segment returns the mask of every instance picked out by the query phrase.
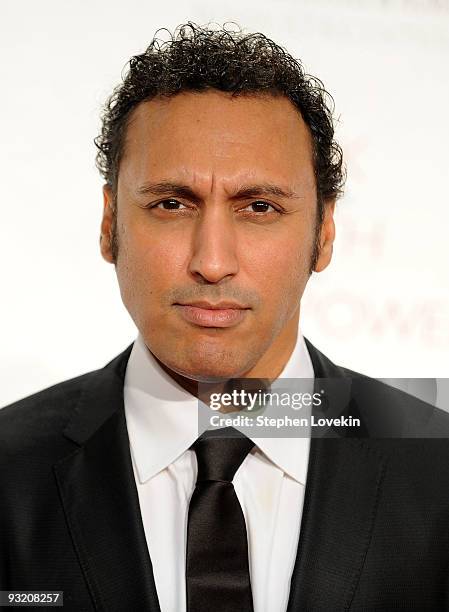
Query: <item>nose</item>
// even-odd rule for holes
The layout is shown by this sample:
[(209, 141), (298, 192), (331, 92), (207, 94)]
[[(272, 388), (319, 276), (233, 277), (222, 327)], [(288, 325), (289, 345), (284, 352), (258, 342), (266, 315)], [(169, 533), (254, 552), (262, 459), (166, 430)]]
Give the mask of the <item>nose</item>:
[(236, 275), (239, 269), (238, 260), (236, 251), (237, 243), (236, 228), (230, 211), (224, 206), (215, 206), (203, 211), (197, 221), (193, 237), (193, 250), (189, 268), (190, 272), (196, 279), (212, 283), (218, 283), (224, 279)]

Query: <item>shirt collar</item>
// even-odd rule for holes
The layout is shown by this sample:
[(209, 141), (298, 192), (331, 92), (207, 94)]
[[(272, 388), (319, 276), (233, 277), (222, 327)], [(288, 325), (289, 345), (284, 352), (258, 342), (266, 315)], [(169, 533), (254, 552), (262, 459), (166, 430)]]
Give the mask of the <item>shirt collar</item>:
[[(310, 437), (294, 437), (290, 438), (271, 437), (267, 438), (254, 438), (253, 440), (264, 454), (275, 464), (295, 480), (303, 484), (306, 482), (310, 441)], [(274, 392), (277, 386), (282, 387), (282, 379), (290, 379), (301, 378), (308, 379), (308, 386), (310, 380), (310, 392), (313, 392), (314, 369), (302, 334), (298, 330), (298, 338), (294, 349), (286, 365), (276, 381), (272, 383), (271, 388)]]
[[(164, 371), (145, 344), (143, 337), (139, 334), (134, 344), (128, 361), (124, 384), (124, 405), (131, 450), (139, 482), (144, 483), (173, 462), (189, 448), (198, 437), (198, 410), (204, 409), (198, 399), (183, 388)], [(305, 485), (310, 438), (262, 438), (254, 437), (253, 440), (259, 449), (276, 465), (294, 479)], [(313, 379), (314, 373), (312, 363), (303, 337), (299, 331), (296, 345), (286, 365), (272, 388), (275, 388), (277, 381), (287, 378), (304, 378)]]

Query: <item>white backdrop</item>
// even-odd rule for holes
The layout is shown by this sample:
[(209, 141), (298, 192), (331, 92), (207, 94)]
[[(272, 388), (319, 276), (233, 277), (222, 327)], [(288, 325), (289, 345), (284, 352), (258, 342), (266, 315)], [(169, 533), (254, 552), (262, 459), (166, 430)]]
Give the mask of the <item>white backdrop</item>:
[(262, 31), (302, 60), (307, 70), (321, 78), (336, 100), (336, 111), (340, 118), (337, 134), (345, 152), (348, 169), (347, 195), (338, 203), (336, 255), (329, 269), (311, 279), (303, 301), (301, 319), (304, 334), (336, 362), (377, 377), (445, 377), (449, 374), (448, 199), (449, 81), (449, 0), (298, 1), (228, 0), (226, 11), (205, 0), (161, 3), (138, 0), (94, 0), (79, 2), (48, 0), (19, 2), (2, 0), (0, 37), (2, 48), (0, 111), (2, 142), (0, 150), (1, 188), (0, 256), (2, 264), (1, 363), (0, 406), (62, 380), (102, 366), (132, 342), (137, 332), (121, 302), (113, 267), (101, 259), (98, 243), (102, 205), (101, 180), (95, 168), (93, 139), (99, 130), (99, 111), (130, 56), (143, 51), (158, 27), (172, 28), (188, 19), (198, 23), (236, 21), (248, 31)]

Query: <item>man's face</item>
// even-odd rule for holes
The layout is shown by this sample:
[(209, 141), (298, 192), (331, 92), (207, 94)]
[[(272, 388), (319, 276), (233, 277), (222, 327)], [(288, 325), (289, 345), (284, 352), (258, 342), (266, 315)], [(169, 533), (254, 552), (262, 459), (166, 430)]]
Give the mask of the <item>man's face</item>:
[[(308, 279), (315, 238), (317, 211), (317, 200), (310, 133), (298, 112), (287, 98), (268, 96), (232, 97), (225, 93), (210, 90), (202, 93), (182, 93), (173, 97), (141, 103), (134, 111), (127, 130), (116, 195), (117, 213), (115, 230), (112, 210), (115, 198), (107, 186), (104, 191), (104, 211), (102, 225), (102, 255), (112, 263), (111, 234), (116, 231), (118, 250), (116, 270), (123, 301), (150, 350), (168, 368), (190, 379), (201, 380), (250, 376), (276, 377), (288, 358), (296, 340), (300, 300)], [(330, 261), (333, 236), (332, 206), (329, 202), (319, 236), (322, 247), (316, 270), (322, 270)], [(232, 303), (212, 312), (208, 305), (218, 306), (222, 302)]]

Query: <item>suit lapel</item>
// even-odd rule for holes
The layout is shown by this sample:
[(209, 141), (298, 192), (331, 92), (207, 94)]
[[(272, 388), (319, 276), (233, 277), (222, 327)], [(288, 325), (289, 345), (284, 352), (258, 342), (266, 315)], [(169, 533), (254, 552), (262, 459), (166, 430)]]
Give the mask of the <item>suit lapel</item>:
[[(329, 437), (311, 439), (309, 462), (299, 545), (292, 577), (288, 612), (303, 610), (325, 611), (330, 610), (348, 610), (355, 591), (369, 544), (386, 464), (384, 457), (371, 447), (368, 440), (351, 438), (336, 438), (334, 432), (329, 432)], [(307, 342), (316, 378), (340, 378), (345, 376), (344, 371), (336, 366)]]
[(104, 368), (91, 374), (76, 410), (75, 415), (63, 433), (81, 447), (57, 463), (54, 469), (67, 522), (80, 564), (97, 610), (107, 612), (119, 612), (144, 609), (150, 612), (160, 612), (156, 589), (145, 537), (132, 467), (123, 401), (123, 389), (124, 375), (131, 347)]

